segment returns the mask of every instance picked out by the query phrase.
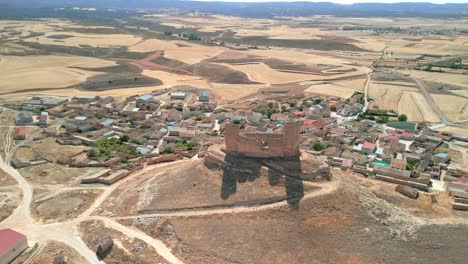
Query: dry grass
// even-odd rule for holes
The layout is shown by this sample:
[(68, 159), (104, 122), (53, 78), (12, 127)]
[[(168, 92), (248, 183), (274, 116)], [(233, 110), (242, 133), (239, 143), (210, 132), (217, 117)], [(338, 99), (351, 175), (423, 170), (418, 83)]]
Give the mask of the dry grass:
[(47, 199), (37, 201), (32, 204), (32, 212), (35, 218), (39, 219), (40, 221), (53, 222), (64, 220), (76, 217), (87, 209), (98, 196), (102, 192), (98, 190), (78, 190), (76, 191), (69, 191), (58, 194), (60, 195), (53, 196)]

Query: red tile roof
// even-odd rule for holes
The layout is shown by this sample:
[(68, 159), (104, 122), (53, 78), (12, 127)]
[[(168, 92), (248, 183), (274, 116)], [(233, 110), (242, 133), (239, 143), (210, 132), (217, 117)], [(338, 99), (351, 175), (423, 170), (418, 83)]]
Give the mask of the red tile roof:
[(19, 127), (15, 129), (15, 135), (21, 135), (25, 136), (27, 131), (25, 127)]
[(372, 143), (366, 141), (365, 143), (364, 141), (363, 148), (368, 149), (375, 149), (376, 147), (376, 145)]
[(23, 239), (25, 238), (25, 236), (11, 229), (2, 229), (4, 230), (0, 230), (0, 255), (2, 255), (9, 250), (19, 242)]
[(303, 119), (303, 124), (307, 129), (311, 129), (316, 128), (316, 129), (321, 128), (327, 123), (323, 120), (315, 120), (305, 119), (304, 121)]
[(412, 137), (415, 135), (412, 133), (408, 132), (404, 132), (400, 135), (404, 137)]
[(460, 178), (454, 183), (465, 185), (468, 185), (468, 178), (464, 177)]

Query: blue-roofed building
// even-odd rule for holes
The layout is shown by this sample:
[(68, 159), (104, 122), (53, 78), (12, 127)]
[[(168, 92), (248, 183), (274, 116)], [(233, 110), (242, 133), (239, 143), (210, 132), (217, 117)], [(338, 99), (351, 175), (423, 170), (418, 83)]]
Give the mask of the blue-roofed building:
[(29, 124), (33, 122), (33, 118), (31, 114), (26, 112), (23, 112), (15, 116), (15, 121), (17, 125), (20, 125)]
[(203, 91), (199, 94), (198, 101), (201, 102), (209, 102), (210, 100), (210, 96), (209, 92), (205, 91)]
[(450, 159), (450, 155), (446, 153), (437, 153), (439, 154), (435, 154), (433, 158), (434, 160), (434, 162), (441, 163), (445, 163), (449, 161)]
[(109, 131), (103, 134), (103, 136), (107, 138), (110, 137), (114, 136), (116, 133), (116, 132), (112, 130), (110, 131)]
[(136, 151), (143, 155), (145, 155), (151, 152), (151, 149), (144, 147), (138, 147), (137, 146)]
[(362, 146), (364, 145), (361, 144), (357, 144), (359, 145), (354, 145), (353, 148), (353, 150), (361, 152), (360, 151), (362, 150)]
[(146, 101), (151, 99), (152, 97), (153, 99), (153, 96), (149, 94), (144, 94), (146, 95), (143, 95), (137, 98), (137, 100), (139, 100)]
[(105, 119), (101, 121), (98, 123), (102, 126), (109, 126), (113, 125), (113, 121), (109, 119)]
[(162, 127), (159, 131), (164, 134), (165, 134), (169, 131), (167, 129), (163, 127), (163, 129)]

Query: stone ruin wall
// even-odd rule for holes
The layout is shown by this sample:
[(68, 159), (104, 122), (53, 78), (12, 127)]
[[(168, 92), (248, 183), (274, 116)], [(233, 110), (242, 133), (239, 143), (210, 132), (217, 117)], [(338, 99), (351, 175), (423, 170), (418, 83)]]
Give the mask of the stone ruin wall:
[(299, 144), (300, 122), (289, 122), (285, 124), (284, 134), (274, 134), (252, 133), (241, 133), (238, 125), (232, 124), (227, 124), (225, 128), (225, 135), (226, 151), (232, 153), (237, 153), (248, 157), (261, 158), (292, 157), (299, 155)]

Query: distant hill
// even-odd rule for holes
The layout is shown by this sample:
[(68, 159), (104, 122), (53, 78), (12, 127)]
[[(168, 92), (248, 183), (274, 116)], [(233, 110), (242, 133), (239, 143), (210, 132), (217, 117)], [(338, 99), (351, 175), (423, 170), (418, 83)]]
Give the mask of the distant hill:
[(25, 12), (29, 9), (42, 9), (62, 7), (83, 7), (105, 9), (149, 9), (176, 8), (186, 12), (198, 11), (200, 12), (221, 14), (246, 17), (298, 16), (304, 16), (320, 14), (325, 15), (348, 16), (377, 16), (381, 17), (398, 16), (406, 17), (411, 16), (419, 16), (468, 17), (468, 3), (460, 4), (405, 3), (386, 4), (382, 3), (364, 3), (348, 5), (344, 5), (326, 2), (289, 2), (243, 3), (215, 2), (186, 1), (178, 0), (13, 0), (0, 0), (0, 15), (14, 9), (20, 12)]

